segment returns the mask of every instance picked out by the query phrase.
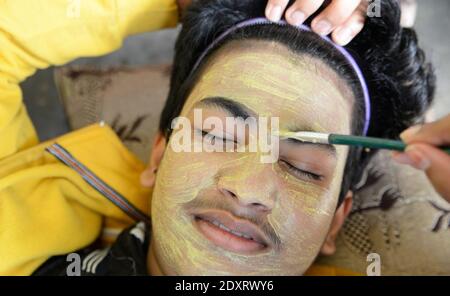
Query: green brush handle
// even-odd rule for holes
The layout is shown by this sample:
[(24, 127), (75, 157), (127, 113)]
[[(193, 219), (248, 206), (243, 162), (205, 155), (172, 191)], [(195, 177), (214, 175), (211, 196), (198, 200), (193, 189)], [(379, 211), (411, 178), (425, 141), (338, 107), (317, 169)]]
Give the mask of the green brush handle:
[[(391, 140), (378, 138), (357, 136), (330, 134), (329, 137), (329, 144), (343, 145), (356, 146), (368, 148), (379, 149), (384, 149), (400, 151), (404, 151), (406, 147), (405, 143), (401, 141)], [(448, 154), (450, 154), (450, 147), (438, 147), (442, 150)]]

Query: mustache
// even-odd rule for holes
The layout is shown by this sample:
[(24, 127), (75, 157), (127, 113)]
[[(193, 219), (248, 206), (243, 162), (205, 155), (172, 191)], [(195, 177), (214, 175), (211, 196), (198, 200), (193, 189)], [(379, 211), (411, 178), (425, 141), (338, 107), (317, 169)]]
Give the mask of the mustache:
[(184, 208), (188, 211), (196, 209), (197, 210), (201, 210), (214, 209), (221, 210), (229, 212), (238, 218), (246, 220), (252, 223), (260, 228), (267, 237), (276, 250), (280, 249), (281, 245), (281, 241), (273, 228), (270, 224), (265, 215), (257, 214), (254, 210), (242, 208), (243, 207), (238, 208), (234, 206), (229, 202), (225, 201), (223, 197), (218, 197), (213, 199), (207, 198), (202, 198), (198, 197), (193, 200), (185, 204)]

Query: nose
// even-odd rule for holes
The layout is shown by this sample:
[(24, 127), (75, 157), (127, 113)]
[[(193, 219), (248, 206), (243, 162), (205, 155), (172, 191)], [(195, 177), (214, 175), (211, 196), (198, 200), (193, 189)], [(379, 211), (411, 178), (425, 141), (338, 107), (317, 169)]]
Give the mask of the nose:
[(228, 166), (219, 171), (218, 186), (219, 191), (225, 196), (233, 199), (243, 206), (255, 209), (261, 212), (269, 212), (273, 209), (278, 198), (277, 179), (276, 175), (271, 164), (261, 163), (253, 158), (254, 162), (250, 160), (237, 162), (232, 166)]

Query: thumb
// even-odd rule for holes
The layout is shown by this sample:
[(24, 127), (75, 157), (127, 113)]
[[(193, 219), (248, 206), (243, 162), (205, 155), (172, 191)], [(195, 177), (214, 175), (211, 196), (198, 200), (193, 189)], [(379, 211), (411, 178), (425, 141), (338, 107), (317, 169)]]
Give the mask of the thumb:
[(416, 143), (421, 142), (437, 146), (450, 145), (450, 115), (448, 115), (443, 118), (437, 121), (428, 123), (423, 125), (418, 125), (411, 127), (403, 132), (400, 136), (403, 141), (408, 144)]
[(394, 160), (404, 164), (408, 164), (416, 168), (424, 171), (438, 193), (450, 203), (450, 155), (431, 145), (423, 144), (411, 144), (406, 149), (404, 153), (394, 155)]

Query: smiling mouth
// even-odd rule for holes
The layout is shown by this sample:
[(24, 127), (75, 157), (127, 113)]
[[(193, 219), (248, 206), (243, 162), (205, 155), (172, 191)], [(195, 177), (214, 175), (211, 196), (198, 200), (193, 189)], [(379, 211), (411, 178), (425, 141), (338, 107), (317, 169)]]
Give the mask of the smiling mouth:
[(197, 229), (212, 243), (226, 250), (242, 254), (256, 254), (269, 249), (269, 245), (264, 235), (257, 226), (245, 220), (235, 218), (234, 216), (228, 213), (220, 211), (209, 211), (201, 213), (194, 214), (194, 223)]

